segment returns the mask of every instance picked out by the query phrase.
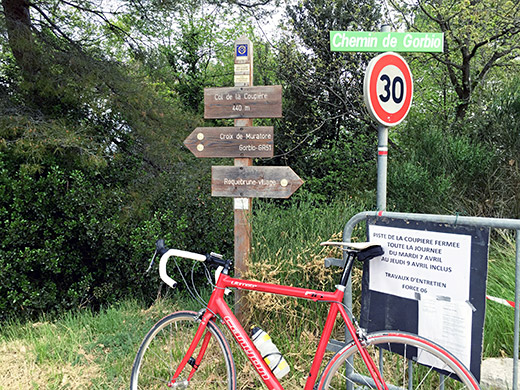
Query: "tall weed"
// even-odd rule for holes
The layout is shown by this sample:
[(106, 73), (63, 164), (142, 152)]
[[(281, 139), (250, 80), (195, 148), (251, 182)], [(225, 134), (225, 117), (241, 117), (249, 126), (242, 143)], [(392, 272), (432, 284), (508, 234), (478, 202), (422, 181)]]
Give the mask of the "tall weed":
[[(341, 269), (333, 267), (324, 268), (324, 258), (329, 257), (341, 258), (341, 250), (320, 246), (321, 242), (329, 240), (341, 241), (344, 225), (353, 215), (365, 209), (364, 203), (350, 204), (341, 201), (333, 202), (328, 205), (316, 206), (310, 201), (302, 201), (282, 209), (271, 202), (260, 202), (253, 217), (253, 248), (246, 278), (259, 281), (317, 290), (334, 291)], [(308, 373), (327, 314), (330, 305), (310, 301), (259, 293), (250, 293), (245, 296), (246, 317), (249, 325), (259, 325), (270, 333), (275, 343), (280, 343), (280, 349), (291, 365), (293, 371), (288, 388), (302, 387)], [(353, 239), (365, 240), (364, 232), (361, 228)], [(338, 339), (344, 336), (344, 330), (340, 327), (334, 331)], [(355, 281), (360, 280), (357, 269)], [(356, 282), (356, 289), (360, 288)]]
[[(515, 291), (515, 254), (516, 252), (514, 235), (506, 231), (498, 230), (490, 248), (489, 260), (487, 294), (496, 297), (514, 301)], [(492, 356), (511, 357), (513, 353), (514, 325), (514, 309), (492, 301), (488, 301), (486, 307), (486, 316), (484, 330), (484, 347), (483, 352), (485, 357)]]

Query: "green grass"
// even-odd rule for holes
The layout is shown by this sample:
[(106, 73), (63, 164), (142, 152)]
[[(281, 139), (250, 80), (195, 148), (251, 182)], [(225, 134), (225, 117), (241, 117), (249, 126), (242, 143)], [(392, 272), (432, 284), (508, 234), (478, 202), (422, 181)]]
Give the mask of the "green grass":
[[(488, 275), (487, 294), (496, 297), (514, 301), (515, 289), (515, 236), (510, 232), (499, 231), (496, 239), (491, 241), (488, 268)], [(514, 324), (514, 309), (510, 307), (491, 301), (487, 301), (485, 325), (484, 328), (484, 343), (483, 352), (485, 357), (513, 357)]]
[[(176, 292), (168, 299), (159, 300), (150, 308), (132, 299), (96, 312), (82, 310), (66, 313), (56, 319), (43, 317), (36, 323), (21, 323), (14, 321), (2, 324), (0, 331), (0, 390), (23, 389), (123, 389), (128, 387), (132, 363), (141, 341), (151, 325), (170, 312), (180, 309), (198, 310), (201, 306), (189, 298), (188, 294)], [(322, 267), (324, 257), (340, 255), (319, 246), (319, 242), (332, 238), (340, 240), (344, 224), (350, 217), (363, 209), (363, 205), (335, 203), (327, 207), (316, 208), (307, 202), (285, 208), (271, 203), (257, 201), (255, 205), (256, 212), (253, 218), (253, 251), (250, 267), (252, 276), (257, 279), (297, 286), (307, 286), (314, 289), (333, 288), (335, 270)], [(301, 388), (306, 378), (327, 307), (311, 302), (262, 294), (260, 298), (250, 298), (259, 306), (250, 315), (250, 321), (244, 327), (256, 324), (266, 329), (291, 365), (291, 372), (282, 383), (289, 388)], [(514, 296), (514, 266), (515, 243), (513, 236), (501, 233), (491, 242), (487, 294), (512, 300)], [(513, 309), (488, 301), (485, 327), (484, 356), (512, 356), (513, 332)], [(246, 383), (246, 388), (260, 388), (251, 367), (246, 368), (244, 356), (233, 346), (242, 384)], [(353, 240), (364, 240), (364, 230), (361, 226), (354, 234)], [(356, 270), (355, 280), (359, 279), (360, 271)], [(360, 286), (354, 283), (355, 294)]]
[(128, 301), (95, 313), (89, 310), (83, 310), (65, 314), (56, 320), (49, 320), (44, 317), (34, 323), (21, 324), (15, 321), (3, 325), (0, 334), (0, 350), (3, 356), (0, 366), (0, 389), (88, 389), (120, 389), (128, 387), (130, 370), (138, 347), (148, 329), (159, 319), (174, 309), (172, 303), (167, 301), (159, 301), (151, 308), (146, 308), (134, 301)]

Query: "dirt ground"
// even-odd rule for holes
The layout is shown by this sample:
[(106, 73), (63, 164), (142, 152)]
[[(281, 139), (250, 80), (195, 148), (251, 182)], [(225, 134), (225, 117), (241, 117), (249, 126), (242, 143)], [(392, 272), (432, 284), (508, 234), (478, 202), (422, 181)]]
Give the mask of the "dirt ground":
[(92, 381), (99, 373), (97, 366), (92, 361), (88, 362), (88, 356), (85, 355), (85, 360), (89, 364), (78, 364), (74, 365), (67, 363), (51, 365), (38, 363), (36, 353), (20, 341), (13, 341), (0, 344), (0, 390), (37, 389), (86, 389), (91, 387)]

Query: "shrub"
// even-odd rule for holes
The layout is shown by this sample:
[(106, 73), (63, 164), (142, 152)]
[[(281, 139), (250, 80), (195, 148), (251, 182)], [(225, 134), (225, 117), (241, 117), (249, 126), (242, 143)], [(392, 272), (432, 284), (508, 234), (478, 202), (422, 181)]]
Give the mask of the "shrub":
[(1, 202), (0, 208), (5, 216), (0, 223), (3, 234), (0, 244), (0, 270), (4, 277), (0, 286), (0, 312), (5, 316), (13, 313), (31, 315), (39, 311), (85, 305), (93, 284), (97, 283), (107, 265), (100, 260), (97, 251), (102, 237), (113, 240), (117, 231), (114, 216), (118, 206), (117, 201), (103, 203), (102, 199), (107, 196), (105, 190), (100, 184), (92, 184), (83, 172), (73, 170), (68, 173), (56, 166), (40, 172), (32, 172), (23, 166), (9, 168), (2, 158), (2, 178), (0, 182)]
[(453, 129), (447, 129), (430, 118), (426, 118), (422, 120), (412, 119), (407, 125), (394, 139), (398, 147), (397, 151), (391, 154), (392, 158), (389, 163), (388, 186), (388, 208), (403, 212), (437, 213), (458, 212), (474, 215), (478, 215), (482, 212), (471, 206), (471, 202), (483, 202), (486, 197), (488, 178), (492, 175), (495, 155), (485, 143), (476, 141), (469, 134), (454, 134)]
[[(232, 243), (232, 218), (231, 201), (210, 199), (209, 180), (204, 174), (190, 174), (190, 169), (202, 169), (199, 165), (181, 170), (175, 169), (158, 177), (148, 175), (143, 171), (125, 172), (121, 166), (109, 164), (104, 167), (85, 167), (65, 168), (63, 164), (31, 166), (19, 164), (15, 156), (0, 151), (0, 272), (3, 276), (0, 286), (0, 319), (15, 316), (33, 317), (42, 312), (58, 312), (71, 308), (88, 305), (98, 307), (126, 296), (156, 298), (159, 282), (156, 268), (147, 276), (144, 272), (153, 253), (155, 239), (166, 237), (168, 246), (197, 251), (217, 250), (228, 253)], [(136, 177), (142, 181), (142, 188), (137, 183)], [(128, 182), (128, 177), (134, 177), (134, 182)], [(147, 193), (144, 188), (154, 189)]]

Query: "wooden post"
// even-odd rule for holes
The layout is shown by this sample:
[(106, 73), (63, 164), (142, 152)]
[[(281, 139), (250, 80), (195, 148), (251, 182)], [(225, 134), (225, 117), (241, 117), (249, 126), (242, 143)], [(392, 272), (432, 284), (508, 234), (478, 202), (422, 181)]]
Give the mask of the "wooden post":
[[(251, 248), (251, 237), (252, 229), (250, 220), (252, 204), (252, 198), (234, 198), (234, 243), (235, 277), (242, 277), (247, 270), (247, 262), (249, 259)], [(252, 43), (249, 39), (242, 37), (235, 41), (234, 80), (235, 87), (253, 86), (253, 48)], [(243, 323), (243, 315), (245, 307), (244, 297), (245, 295), (244, 291), (237, 289), (235, 292), (235, 314), (240, 322)], [(252, 158), (234, 158), (234, 166), (252, 166), (253, 162)], [(253, 119), (235, 119), (233, 124), (237, 127), (253, 125)]]
[[(234, 119), (234, 127), (198, 127), (183, 141), (187, 148), (197, 157), (234, 157), (234, 167), (212, 166), (212, 195), (234, 197), (234, 243), (235, 277), (245, 277), (251, 250), (251, 219), (252, 197), (261, 197), (287, 198), (304, 183), (289, 167), (253, 167), (253, 158), (272, 157), (274, 148), (273, 127), (267, 126), (253, 127), (253, 118), (282, 118), (282, 85), (253, 87), (253, 45), (249, 39), (242, 37), (234, 42), (234, 87), (204, 88), (204, 119)], [(245, 310), (244, 291), (237, 289), (235, 293), (235, 314), (243, 324)]]

